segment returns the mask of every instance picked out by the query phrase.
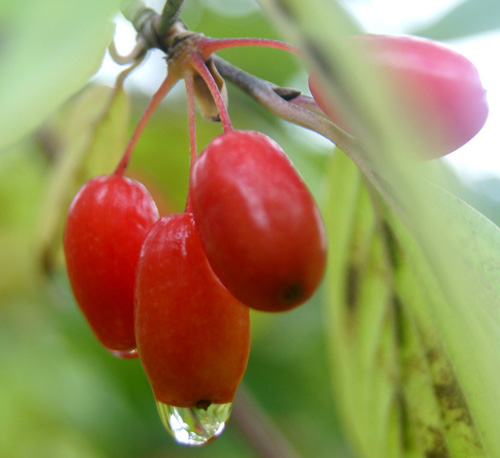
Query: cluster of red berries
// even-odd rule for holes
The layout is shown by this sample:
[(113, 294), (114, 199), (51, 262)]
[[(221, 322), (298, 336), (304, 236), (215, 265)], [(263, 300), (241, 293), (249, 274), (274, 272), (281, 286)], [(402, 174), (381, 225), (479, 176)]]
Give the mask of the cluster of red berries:
[[(326, 237), (320, 213), (309, 190), (280, 146), (261, 132), (233, 130), (219, 91), (214, 89), (213, 96), (221, 113), (225, 132), (216, 138), (198, 155), (192, 152), (188, 197), (185, 212), (159, 218), (155, 203), (142, 185), (123, 176), (129, 153), (125, 154), (113, 175), (95, 177), (84, 185), (73, 200), (68, 213), (64, 244), (68, 274), (76, 300), (101, 343), (114, 354), (123, 357), (139, 356), (158, 402), (176, 407), (199, 408), (231, 402), (245, 370), (250, 346), (250, 326), (249, 307), (263, 311), (285, 311), (297, 306), (310, 298), (321, 282), (326, 262)], [(197, 40), (194, 45), (184, 42), (183, 49), (192, 54), (180, 63), (171, 64), (165, 87), (171, 88), (173, 75), (181, 74), (186, 81), (189, 107), (193, 106), (193, 74), (201, 74), (210, 90), (215, 87), (205, 60), (196, 65), (200, 45)]]
[[(321, 282), (326, 262), (326, 236), (318, 209), (307, 187), (281, 148), (270, 138), (258, 132), (233, 130), (210, 58), (214, 51), (225, 47), (256, 44), (290, 50), (287, 45), (266, 40), (214, 40), (188, 33), (170, 50), (168, 75), (140, 121), (123, 157), (114, 174), (93, 178), (78, 192), (69, 209), (64, 244), (68, 274), (76, 300), (100, 342), (113, 353), (121, 357), (140, 357), (157, 401), (170, 406), (205, 409), (210, 405), (230, 403), (245, 371), (250, 347), (250, 308), (272, 312), (288, 310), (309, 299)], [(367, 36), (353, 42), (367, 51), (387, 77), (391, 77), (410, 94), (402, 103), (413, 115), (425, 112), (433, 116), (416, 116), (431, 139), (430, 148), (436, 157), (452, 150), (475, 135), (486, 119), (487, 107), (476, 71), (466, 59), (436, 44), (416, 39)], [(153, 110), (173, 85), (182, 77), (186, 84), (191, 145), (191, 165), (186, 211), (160, 218), (152, 198), (142, 185), (123, 176), (133, 147)], [(216, 138), (198, 155), (195, 148), (194, 101), (198, 93), (209, 93), (224, 127), (224, 133)], [(343, 124), (328, 102), (324, 102), (318, 79), (310, 78), (311, 91), (318, 103), (333, 120)], [(196, 91), (195, 83), (204, 85), (204, 91)], [(446, 71), (435, 70), (444, 64)]]
[(326, 256), (325, 234), (318, 210), (309, 191), (281, 148), (269, 138), (259, 132), (234, 130), (217, 137), (201, 154), (192, 167), (190, 191), (191, 210), (159, 218), (155, 204), (145, 188), (136, 182), (116, 174), (96, 177), (83, 186), (72, 202), (68, 215), (64, 244), (69, 277), (77, 301), (97, 336), (104, 346), (119, 356), (134, 356), (137, 349), (158, 401), (180, 407), (230, 402), (243, 375), (249, 351), (250, 334), (248, 305), (258, 310), (277, 311), (290, 309), (307, 300), (319, 285), (323, 274)]

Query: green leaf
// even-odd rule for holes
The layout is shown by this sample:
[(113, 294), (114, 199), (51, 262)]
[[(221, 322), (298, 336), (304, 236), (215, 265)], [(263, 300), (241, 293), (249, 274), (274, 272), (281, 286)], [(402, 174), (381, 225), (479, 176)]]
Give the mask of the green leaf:
[(391, 324), (388, 305), (391, 300), (391, 280), (379, 237), (377, 240), (374, 216), (366, 191), (361, 195), (363, 185), (358, 170), (353, 166), (343, 166), (338, 161), (342, 159), (340, 151), (335, 157), (329, 178), (327, 193), (330, 197), (323, 211), (328, 234), (329, 257), (326, 281), (327, 293), (328, 338), (332, 355), (331, 367), (335, 391), (348, 433), (362, 456), (370, 456), (370, 450), (376, 450), (384, 457), (398, 456), (399, 445), (393, 441), (399, 436), (392, 414), (396, 406), (396, 376), (398, 372), (394, 328)]
[[(397, 235), (408, 254), (413, 269), (427, 293), (428, 300), (416, 305), (412, 310), (416, 317), (428, 306), (427, 321), (435, 323), (436, 330), (428, 341), (428, 354), (432, 355), (439, 346), (446, 348), (449, 358), (445, 365), (435, 372), (440, 379), (434, 381), (435, 390), (442, 395), (441, 403), (449, 407), (448, 415), (443, 417), (446, 422), (446, 428), (455, 427), (462, 430), (463, 448), (458, 449), (465, 456), (496, 456), (500, 450), (498, 435), (498, 402), (500, 398), (500, 390), (497, 382), (500, 376), (500, 316), (499, 312), (500, 282), (498, 263), (500, 252), (500, 229), (461, 200), (435, 186), (428, 186), (426, 195), (448, 223), (447, 237), (436, 237), (455, 253), (449, 252), (448, 266), (441, 265), (442, 259), (436, 259), (422, 243), (418, 243), (410, 232), (396, 219), (392, 217), (392, 226), (397, 228)], [(471, 445), (485, 450), (481, 453), (464, 447)], [(432, 356), (431, 360), (441, 364), (440, 358)], [(449, 289), (454, 289), (454, 296)]]
[(324, 210), (331, 256), (326, 281), (328, 294), (325, 306), (329, 322), (327, 338), (330, 345), (332, 377), (346, 427), (360, 456), (488, 456), (487, 450), (463, 383), (463, 375), (455, 365), (444, 342), (443, 330), (436, 324), (441, 322), (440, 309), (448, 306), (431, 272), (428, 262), (412, 236), (395, 215), (380, 200), (378, 193), (364, 180), (357, 167), (339, 150), (334, 156), (328, 177), (328, 197)]
[(15, 296), (34, 297), (34, 287), (36, 283), (36, 272), (33, 260), (33, 234), (37, 227), (37, 211), (39, 207), (45, 184), (43, 177), (46, 167), (43, 161), (38, 160), (35, 148), (28, 142), (20, 145), (0, 156), (0, 252), (6, 263), (0, 278), (0, 315), (4, 305)]
[(476, 34), (497, 30), (500, 28), (500, 11), (497, 0), (467, 0), (460, 3), (443, 17), (436, 22), (424, 28), (413, 31), (414, 34), (440, 40), (449, 40), (461, 38)]
[(120, 0), (92, 0), (88, 1), (72, 0), (7, 0), (2, 3), (0, 21), (0, 58), (2, 62), (0, 77), (0, 149), (6, 148), (35, 128), (65, 100), (84, 86), (92, 74), (99, 68), (104, 52), (112, 37), (113, 27), (111, 20), (112, 15), (118, 11)]
[[(330, 294), (325, 301), (330, 317), (332, 346), (332, 371), (338, 402), (343, 402), (346, 430), (362, 456), (421, 456), (431, 450), (439, 455), (466, 456), (500, 456), (499, 416), (500, 390), (500, 280), (498, 264), (500, 257), (500, 231), (494, 224), (455, 197), (431, 183), (426, 169), (408, 158), (419, 153), (421, 132), (411, 132), (399, 122), (403, 116), (393, 109), (390, 88), (363, 73), (358, 56), (346, 54), (340, 43), (356, 30), (352, 21), (337, 3), (321, 0), (313, 4), (294, 0), (269, 1), (265, 4), (288, 38), (300, 45), (317, 72), (331, 83), (330, 91), (346, 114), (354, 112), (363, 122), (365, 135), (360, 150), (346, 151), (369, 184), (373, 202), (379, 202), (377, 221), (388, 226), (398, 248), (395, 253), (405, 252), (405, 268), (397, 268), (383, 257), (383, 230), (372, 228), (367, 202), (350, 190), (355, 174), (348, 178), (344, 169), (330, 177), (329, 205), (324, 212), (331, 243), (327, 284)], [(356, 303), (356, 314), (344, 316), (338, 309)], [(398, 329), (386, 321), (392, 314), (397, 316)], [(401, 332), (407, 332), (408, 340), (399, 342)], [(414, 393), (403, 396), (401, 404), (400, 391)], [(363, 263), (359, 266), (360, 246)], [(352, 243), (351, 236), (361, 240)]]

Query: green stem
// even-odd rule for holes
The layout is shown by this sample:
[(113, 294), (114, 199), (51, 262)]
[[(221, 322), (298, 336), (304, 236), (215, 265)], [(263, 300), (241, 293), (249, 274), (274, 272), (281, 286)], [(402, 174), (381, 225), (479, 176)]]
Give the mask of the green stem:
[(164, 49), (158, 34), (158, 23), (161, 18), (159, 14), (154, 10), (148, 7), (140, 0), (131, 0), (120, 10), (124, 16), (133, 26), (138, 33), (137, 46), (140, 52), (142, 47), (144, 53), (148, 49), (156, 48)]
[(123, 15), (134, 27), (137, 32), (140, 32), (144, 26), (144, 24), (154, 16), (155, 16), (159, 13), (148, 7), (140, 0), (130, 0), (121, 10)]
[(120, 65), (131, 64), (135, 62), (141, 62), (146, 54), (147, 49), (143, 41), (139, 35), (137, 42), (132, 51), (126, 55), (122, 55), (117, 51), (114, 40), (112, 41), (108, 48), (108, 51), (111, 57), (116, 63)]
[(167, 0), (164, 6), (159, 24), (158, 32), (161, 34), (170, 30), (171, 27), (177, 22), (185, 0)]

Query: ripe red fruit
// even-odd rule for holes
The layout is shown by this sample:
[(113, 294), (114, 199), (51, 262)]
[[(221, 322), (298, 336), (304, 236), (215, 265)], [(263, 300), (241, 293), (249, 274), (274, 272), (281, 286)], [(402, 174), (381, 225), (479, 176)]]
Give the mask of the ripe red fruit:
[(323, 223), (312, 196), (292, 164), (276, 142), (263, 134), (253, 131), (230, 131), (219, 136), (209, 144), (194, 163), (191, 178), (191, 201), (197, 229), (209, 262), (216, 274), (227, 288), (246, 305), (259, 310), (272, 311), (282, 311), (295, 307), (309, 298), (318, 286), (324, 273), (326, 254), (326, 240)]
[(64, 242), (64, 246), (68, 275), (75, 298), (93, 331), (102, 345), (115, 355), (123, 357), (134, 357), (136, 347), (134, 331), (134, 294), (135, 272), (141, 247), (148, 231), (158, 218), (157, 209), (147, 190), (139, 183), (121, 176), (112, 175), (94, 177), (82, 187), (73, 200), (68, 212)]
[[(488, 117), (488, 108), (485, 91), (476, 68), (467, 58), (437, 42), (417, 37), (366, 34), (353, 37), (347, 45), (367, 58), (367, 76), (375, 71), (394, 93), (394, 99), (399, 105), (397, 116), (403, 122), (414, 125), (425, 141), (426, 150), (422, 152), (422, 157), (428, 159), (442, 156), (455, 150), (466, 143), (480, 131)], [(312, 73), (309, 78), (309, 87), (314, 98), (322, 110), (337, 124), (355, 135), (354, 129), (348, 125), (331, 101), (324, 98), (324, 92), (318, 78)]]
[(156, 401), (178, 407), (205, 407), (211, 403), (220, 404), (231, 402), (246, 368), (250, 343), (249, 309), (236, 300), (222, 285), (209, 266), (194, 226), (192, 213), (166, 215), (153, 226), (143, 245), (137, 270), (136, 293), (136, 320), (135, 324), (138, 352), (145, 371), (151, 384)]

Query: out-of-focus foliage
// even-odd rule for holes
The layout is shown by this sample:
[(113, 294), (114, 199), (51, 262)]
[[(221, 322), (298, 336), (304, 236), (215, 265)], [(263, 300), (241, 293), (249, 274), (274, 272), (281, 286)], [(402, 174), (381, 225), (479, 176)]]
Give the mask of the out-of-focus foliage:
[(20, 138), (38, 125), (66, 99), (84, 86), (91, 75), (98, 69), (105, 49), (113, 34), (112, 16), (118, 9), (121, 0), (92, 0), (88, 1), (68, 0), (39, 0), (35, 2), (28, 0), (3, 0), (0, 5), (0, 56), (2, 63), (0, 80), (0, 151)]
[[(111, 35), (108, 20), (117, 7), (117, 1), (15, 1), (0, 2), (0, 55), (4, 71), (0, 72), (1, 146), (13, 145), (0, 152), (0, 381), (0, 456), (11, 458), (38, 457), (45, 458), (182, 457), (255, 458), (261, 455), (234, 417), (223, 436), (205, 448), (189, 449), (176, 445), (161, 425), (147, 381), (138, 361), (121, 361), (104, 352), (92, 334), (73, 300), (65, 275), (61, 247), (64, 213), (73, 192), (92, 174), (110, 173), (149, 98), (143, 94), (131, 94), (129, 99), (121, 91), (111, 100), (112, 90), (101, 86), (82, 87), (95, 69)], [(338, 415), (346, 406), (332, 394), (332, 348), (335, 341), (331, 291), (324, 287), (309, 304), (285, 314), (252, 313), (253, 337), (251, 356), (244, 384), (300, 456), (350, 456)], [(188, 178), (189, 146), (186, 111), (182, 97), (171, 94), (154, 115), (139, 142), (130, 165), (129, 175), (143, 182), (154, 195), (162, 213), (184, 209)], [(229, 86), (231, 119), (236, 128), (260, 130), (274, 138), (290, 155), (318, 199), (324, 199), (326, 175), (333, 148), (301, 128), (283, 124), (234, 88)], [(263, 12), (253, 9), (241, 16), (226, 17), (207, 6), (215, 1), (187, 0), (185, 20), (189, 25), (211, 37), (252, 36), (282, 38)], [(273, 49), (245, 48), (220, 52), (221, 56), (249, 72), (280, 85), (306, 87), (306, 74), (295, 58)], [(423, 351), (412, 328), (402, 352), (397, 356), (393, 341), (395, 330), (386, 327), (386, 345), (393, 353), (388, 367), (397, 367), (397, 361), (410, 356), (415, 348)], [(221, 129), (220, 125), (197, 118), (198, 145), (201, 150)], [(352, 209), (362, 220), (374, 220), (369, 205), (353, 203)], [(403, 385), (407, 393), (419, 392), (410, 376)], [(370, 281), (374, 291), (387, 294), (387, 285)], [(384, 439), (384, 425), (378, 425), (378, 437)], [(329, 225), (335, 225), (336, 215), (328, 214)], [(365, 236), (370, 225), (353, 235)], [(370, 250), (380, 257), (377, 243)], [(403, 320), (403, 328), (411, 328), (411, 322)], [(363, 304), (367, 308), (371, 302), (365, 296)], [(374, 409), (366, 419), (374, 418), (377, 413)], [(340, 193), (338, 203), (347, 196)], [(353, 229), (344, 223), (340, 228)], [(369, 319), (363, 325), (370, 329)]]
[[(36, 74), (40, 98), (25, 94), (26, 112), (44, 123), (29, 136), (0, 154), (0, 249), (2, 261), (0, 280), (0, 343), (2, 388), (0, 392), (0, 455), (11, 458), (38, 456), (44, 458), (155, 457), (256, 457), (260, 455), (248, 442), (235, 420), (230, 421), (223, 436), (206, 448), (193, 450), (177, 446), (161, 425), (149, 386), (138, 361), (119, 361), (101, 348), (87, 326), (72, 297), (64, 271), (61, 244), (65, 210), (73, 193), (91, 175), (111, 172), (149, 98), (134, 93), (128, 102), (120, 92), (112, 99), (112, 89), (99, 86), (84, 88), (49, 118), (49, 114), (69, 94), (57, 79), (62, 76), (72, 92), (80, 89), (92, 71), (80, 68), (65, 72), (55, 65), (52, 75)], [(306, 307), (285, 315), (253, 314), (253, 348), (245, 380), (246, 385), (300, 455), (326, 456), (339, 447), (344, 450), (334, 414), (329, 382), (325, 368), (325, 352), (318, 296)], [(157, 111), (142, 136), (131, 162), (129, 175), (143, 182), (154, 195), (162, 212), (182, 211), (185, 203), (188, 175), (189, 149), (186, 108), (182, 97), (171, 96)], [(287, 127), (230, 86), (230, 113), (235, 127), (260, 130), (272, 136), (292, 155), (315, 191), (320, 192), (322, 165), (331, 151), (319, 141), (317, 146), (301, 133)], [(293, 58), (275, 50), (224, 51), (224, 56), (249, 71), (283, 85), (298, 75), (305, 81), (305, 77)], [(250, 15), (226, 19), (200, 3), (201, 10), (196, 11), (196, 27), (210, 36), (278, 36), (262, 14), (254, 9)], [(200, 150), (222, 131), (221, 126), (198, 117), (198, 143)], [(81, 58), (92, 69), (104, 50), (106, 38), (100, 43), (88, 43)], [(71, 34), (64, 29), (68, 56), (73, 56)], [(15, 137), (35, 127), (17, 119), (20, 128)], [(52, 9), (38, 16), (40, 23), (50, 24)], [(56, 40), (48, 24), (40, 40)], [(57, 100), (46, 101), (52, 91), (45, 84), (58, 89)], [(22, 87), (9, 83), (13, 94)], [(265, 59), (271, 59), (274, 65), (262, 66)], [(64, 14), (55, 3), (55, 13)], [(98, 40), (96, 31), (88, 39)], [(87, 36), (82, 29), (76, 38)], [(98, 59), (89, 58), (92, 51)]]
[[(337, 254), (331, 261), (326, 283), (329, 300), (325, 303), (332, 328), (327, 334), (331, 349), (334, 384), (348, 430), (357, 446), (361, 456), (487, 456), (480, 429), (472, 413), (473, 404), (464, 391), (461, 378), (443, 341), (443, 329), (435, 319), (443, 313), (438, 309), (448, 307), (428, 269), (425, 256), (407, 229), (389, 209), (355, 166), (343, 153), (338, 152), (330, 165), (329, 196), (324, 211), (329, 235), (330, 249)], [(487, 237), (476, 239), (476, 256), (486, 247), (493, 249), (499, 243), (488, 236), (497, 237), (498, 229), (471, 210), (462, 243), (468, 239), (467, 234), (474, 226), (490, 233)], [(464, 205), (464, 218), (467, 213), (467, 205), (444, 193), (442, 197), (450, 207)], [(464, 325), (459, 318), (447, 323), (452, 331)], [(495, 273), (485, 266), (484, 275), (492, 275), (491, 284), (495, 283)], [(456, 331), (455, 338), (463, 337)]]
[[(366, 190), (356, 187), (357, 173), (343, 187), (348, 168), (334, 157), (331, 164), (335, 170), (328, 180), (327, 205), (324, 210), (330, 242), (330, 270), (325, 283), (329, 291), (323, 304), (330, 313), (328, 335), (332, 342), (331, 372), (338, 399), (342, 404), (343, 425), (359, 456), (495, 456), (499, 454), (498, 418), (500, 361), (500, 280), (498, 260), (500, 256), (500, 229), (465, 203), (432, 182), (438, 176), (407, 157), (408, 151), (418, 157), (422, 132), (411, 132), (400, 121), (401, 114), (391, 106), (391, 90), (381, 81), (366, 77), (356, 55), (349, 55), (341, 44), (354, 28), (343, 10), (333, 2), (317, 2), (314, 10), (298, 0), (264, 1), (287, 35), (303, 48), (317, 71), (329, 82), (331, 100), (356, 112), (366, 127), (359, 148), (346, 151), (360, 169), (373, 196), (370, 207), (366, 212)], [(351, 197), (350, 206), (338, 200)], [(398, 291), (400, 277), (404, 277), (402, 289)], [(404, 254), (404, 263), (397, 257)]]
[(415, 34), (439, 40), (447, 40), (461, 38), (471, 35), (483, 33), (500, 29), (500, 11), (497, 0), (465, 0), (459, 4), (435, 23), (424, 28), (413, 31)]
[(51, 123), (47, 123), (38, 133), (39, 142), (49, 156), (53, 156), (54, 166), (48, 180), (48, 185), (37, 229), (37, 249), (46, 269), (50, 271), (60, 250), (64, 222), (61, 218), (80, 186), (93, 176), (113, 172), (125, 148), (130, 112), (129, 101), (126, 94), (120, 86), (115, 89), (102, 86), (88, 87), (66, 107), (60, 110)]

